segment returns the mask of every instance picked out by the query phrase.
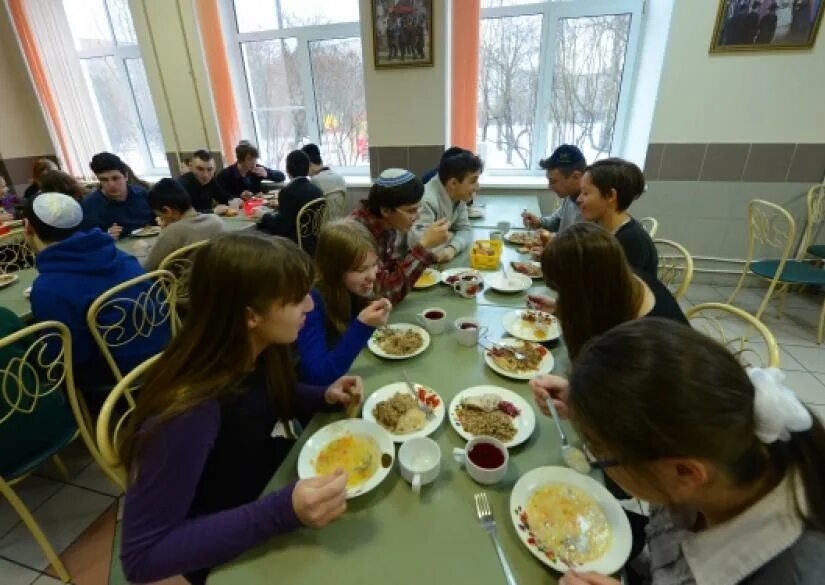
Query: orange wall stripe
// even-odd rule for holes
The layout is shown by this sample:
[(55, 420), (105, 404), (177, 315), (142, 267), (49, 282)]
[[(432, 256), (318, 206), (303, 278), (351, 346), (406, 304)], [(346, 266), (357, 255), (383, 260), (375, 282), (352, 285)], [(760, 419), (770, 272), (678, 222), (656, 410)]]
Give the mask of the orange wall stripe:
[(198, 21), (205, 52), (211, 87), (214, 98), (223, 155), (225, 165), (234, 160), (234, 147), (240, 139), (240, 127), (233, 89), (229, 62), (226, 50), (217, 0), (198, 0)]
[(451, 131), (450, 144), (468, 149), (475, 152), (476, 148), (477, 103), (479, 54), (480, 14), (480, 0), (463, 0), (459, 2), (454, 2), (451, 27), (452, 41), (451, 76)]
[[(74, 169), (70, 159), (67, 155), (69, 151), (55, 99), (47, 80), (39, 50), (33, 36), (23, 4), (23, 0), (9, 0), (8, 4), (17, 33), (38, 94), (48, 117), (51, 123), (58, 142), (59, 157), (62, 162), (67, 165), (66, 171), (70, 174), (75, 175), (81, 174), (78, 169)], [(33, 153), (38, 155), (43, 153)]]

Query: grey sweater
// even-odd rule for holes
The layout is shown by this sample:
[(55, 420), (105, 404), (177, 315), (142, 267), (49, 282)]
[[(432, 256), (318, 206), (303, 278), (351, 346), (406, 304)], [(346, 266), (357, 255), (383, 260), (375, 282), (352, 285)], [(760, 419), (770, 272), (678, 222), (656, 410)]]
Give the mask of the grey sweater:
[(562, 203), (551, 215), (540, 218), (540, 227), (551, 232), (557, 233), (562, 231), (571, 225), (581, 220), (581, 215), (579, 206), (575, 203), (575, 197), (567, 197), (562, 199)]
[[(450, 223), (451, 240), (446, 245), (453, 247), (459, 253), (470, 246), (473, 240), (472, 227), (469, 221), (467, 206), (465, 202), (454, 203), (445, 190), (437, 175), (426, 183), (419, 213), (419, 217), (415, 225), (408, 234), (408, 242), (409, 248), (413, 248), (418, 242), (421, 236), (428, 226), (445, 217)], [(440, 247), (431, 251), (436, 252)]]
[(148, 271), (157, 269), (164, 258), (173, 252), (187, 245), (209, 239), (225, 230), (224, 222), (217, 216), (210, 214), (198, 214), (193, 210), (191, 214), (186, 215), (180, 220), (167, 226), (162, 230), (148, 256), (143, 263), (144, 267)]

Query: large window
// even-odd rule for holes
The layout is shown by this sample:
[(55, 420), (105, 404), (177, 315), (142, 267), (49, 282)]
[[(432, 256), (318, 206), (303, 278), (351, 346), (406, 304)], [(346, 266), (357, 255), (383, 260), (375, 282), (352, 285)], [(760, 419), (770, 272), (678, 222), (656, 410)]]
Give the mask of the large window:
[(281, 167), (288, 152), (308, 142), (318, 143), (325, 163), (352, 172), (368, 172), (367, 135), (358, 0), (234, 0), (234, 25), (237, 51), (231, 52), (243, 74), (244, 88), (241, 105), (258, 146), (265, 165)]
[(590, 161), (617, 154), (622, 142), (641, 20), (643, 0), (563, 0), (542, 2), (534, 0), (483, 0), (480, 38), (477, 141), (479, 151), (491, 171), (512, 172), (538, 172), (538, 161), (560, 144), (571, 143), (579, 146)]
[(91, 105), (106, 142), (99, 147), (120, 155), (137, 174), (169, 173), (158, 120), (154, 108), (145, 71), (139, 50), (127, 0), (62, 0), (75, 46), (92, 99)]

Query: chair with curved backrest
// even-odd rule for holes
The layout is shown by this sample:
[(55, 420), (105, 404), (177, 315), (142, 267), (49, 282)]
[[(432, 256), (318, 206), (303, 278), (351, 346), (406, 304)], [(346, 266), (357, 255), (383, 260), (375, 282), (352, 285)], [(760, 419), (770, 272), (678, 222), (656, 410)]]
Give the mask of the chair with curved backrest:
[(308, 246), (312, 248), (316, 239), (325, 220), (327, 200), (324, 196), (310, 201), (301, 207), (296, 218), (296, 227), (297, 243), (301, 248), (306, 250)]
[[(710, 302), (694, 305), (684, 313), (694, 328), (713, 338), (729, 349), (744, 366), (765, 367), (780, 367), (779, 348), (771, 331), (762, 322), (743, 310), (727, 304)], [(759, 342), (751, 341), (754, 334), (760, 338)]]
[(811, 242), (816, 235), (821, 225), (825, 219), (825, 183), (821, 184), (810, 187), (806, 199), (807, 207), (807, 219), (806, 228), (801, 247), (802, 255), (800, 258), (806, 253), (821, 259), (825, 259), (825, 244), (812, 244)]
[(119, 434), (135, 408), (135, 395), (142, 385), (142, 381), (146, 372), (160, 356), (156, 355), (137, 366), (120, 381), (109, 394), (102, 407), (97, 420), (96, 431), (96, 439), (104, 462), (112, 472), (118, 476), (125, 485), (127, 480), (127, 471), (122, 465), (119, 455)]
[[(71, 337), (66, 325), (55, 321), (45, 321), (25, 328), (0, 339), (0, 446), (0, 493), (5, 497), (34, 537), (59, 576), (65, 582), (70, 581), (68, 572), (31, 513), (12, 488), (38, 468), (44, 462), (51, 459), (67, 480), (69, 475), (58, 455), (59, 451), (77, 437), (85, 404), (75, 393), (71, 357)], [(90, 436), (86, 433), (82, 438), (97, 462), (103, 467), (99, 454)]]
[(646, 231), (647, 231), (651, 238), (655, 237), (658, 230), (659, 225), (658, 220), (652, 217), (640, 218), (639, 222)]
[[(160, 340), (165, 347), (164, 335), (168, 343), (168, 332), (174, 335), (178, 327), (178, 319), (175, 292), (177, 286), (174, 275), (166, 270), (156, 270), (126, 281), (101, 294), (92, 304), (87, 312), (87, 323), (93, 337), (118, 382), (124, 377), (113, 352), (125, 357), (127, 350), (130, 358), (145, 359), (161, 351), (164, 347), (159, 347), (149, 355), (143, 355), (145, 348), (138, 343)], [(158, 336), (153, 340), (152, 335)]]
[(209, 240), (204, 240), (183, 247), (167, 255), (161, 262), (158, 269), (170, 271), (175, 276), (175, 298), (178, 306), (184, 305), (188, 305), (189, 293), (189, 280), (194, 257), (197, 250), (207, 244)]
[(693, 270), (693, 260), (689, 251), (680, 244), (669, 240), (659, 239), (653, 240), (658, 252), (658, 267), (657, 278), (670, 289), (677, 301), (684, 295), (692, 280)]
[(23, 229), (18, 229), (2, 235), (0, 235), (0, 273), (12, 273), (20, 270), (34, 267), (34, 253), (25, 241)]
[[(778, 285), (809, 285), (820, 286), (825, 285), (825, 272), (817, 267), (801, 260), (790, 259), (796, 232), (795, 221), (788, 211), (776, 204), (762, 200), (752, 200), (748, 205), (748, 250), (742, 274), (727, 303), (732, 305), (749, 272), (769, 282), (769, 286), (755, 314), (756, 319), (760, 319)], [(817, 342), (822, 344), (825, 322), (825, 302), (823, 302), (817, 333)], [(774, 254), (767, 259), (755, 259), (756, 254), (760, 255), (764, 251)], [(782, 301), (778, 307), (778, 316), (782, 313)]]
[(342, 190), (335, 190), (324, 195), (327, 200), (327, 204), (325, 212), (324, 223), (328, 221), (339, 219), (346, 215), (346, 191)]

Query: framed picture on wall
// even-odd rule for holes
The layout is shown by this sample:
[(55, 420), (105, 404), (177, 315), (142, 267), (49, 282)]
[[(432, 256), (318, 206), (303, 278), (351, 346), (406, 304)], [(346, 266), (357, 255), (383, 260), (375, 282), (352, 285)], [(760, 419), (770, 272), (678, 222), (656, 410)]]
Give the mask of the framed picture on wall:
[(370, 0), (372, 19), (374, 64), (376, 69), (389, 69), (425, 66), (433, 66), (433, 0)]
[(810, 49), (814, 46), (819, 27), (821, 23), (825, 6), (825, 0), (720, 0), (719, 8), (710, 53), (753, 51), (792, 50)]

